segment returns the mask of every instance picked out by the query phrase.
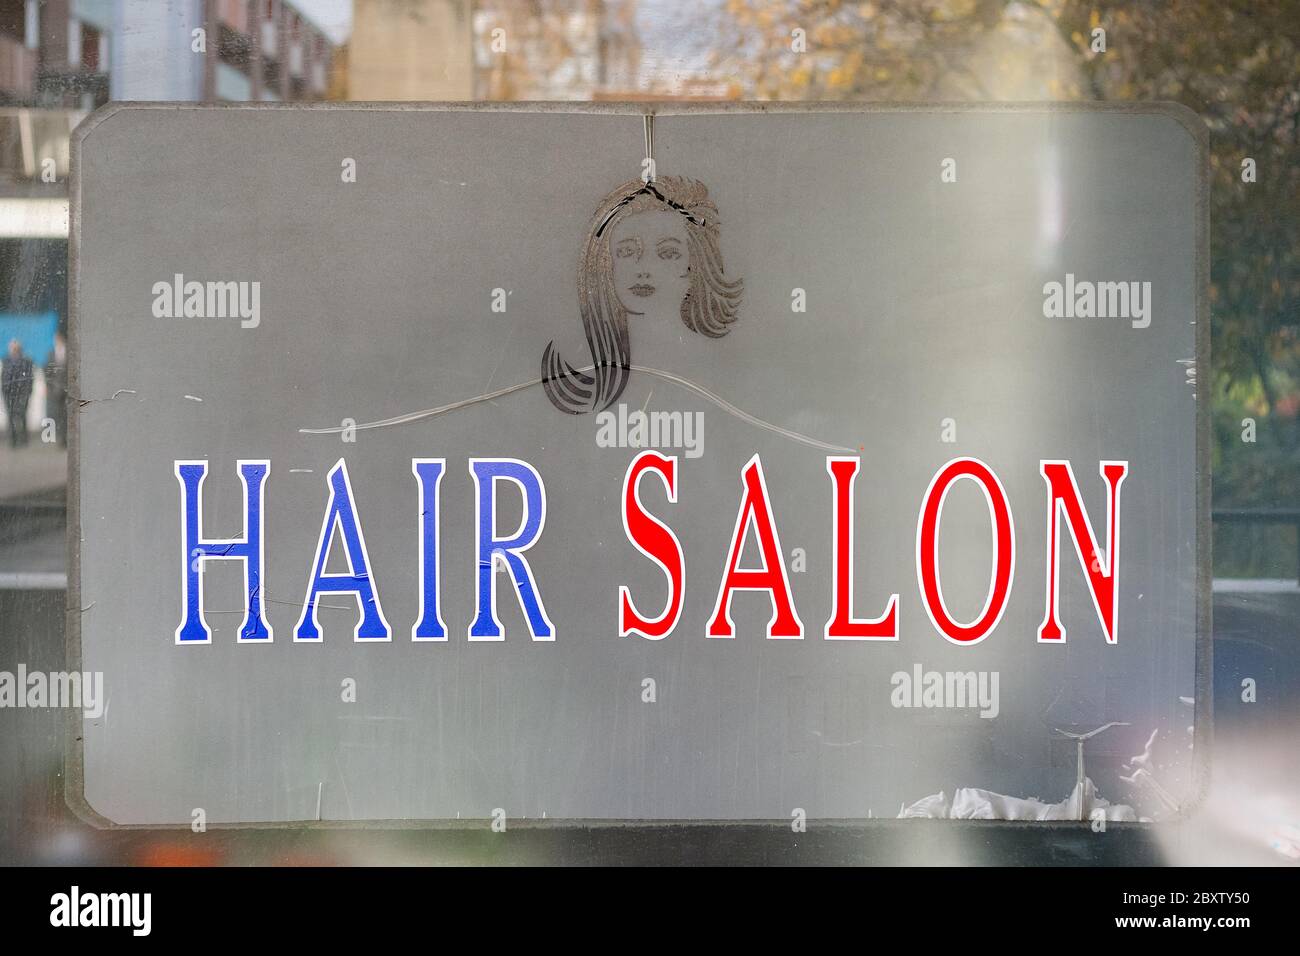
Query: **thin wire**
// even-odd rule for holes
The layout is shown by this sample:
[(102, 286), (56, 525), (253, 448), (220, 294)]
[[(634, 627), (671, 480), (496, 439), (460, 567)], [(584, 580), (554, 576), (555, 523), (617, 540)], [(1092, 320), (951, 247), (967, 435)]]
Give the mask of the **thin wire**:
[(643, 120), (645, 147), (645, 158), (651, 160), (648, 169), (648, 183), (653, 183), (656, 178), (655, 172), (653, 126), (654, 114), (644, 114)]
[[(657, 369), (636, 365), (629, 365), (631, 370), (655, 376), (682, 386), (706, 399), (727, 413), (749, 424), (806, 445), (828, 451), (855, 453), (856, 449), (825, 442), (765, 421), (738, 408), (712, 392), (682, 377)], [(435, 417), (457, 410), (497, 399), (530, 387), (541, 385), (543, 380), (537, 379), (509, 386), (481, 395), (428, 409), (352, 426), (336, 426), (324, 428), (300, 428), (299, 432), (305, 434), (338, 434), (348, 430), (365, 430), (400, 425)], [(592, 372), (596, 366), (591, 365), (575, 370), (581, 373)]]

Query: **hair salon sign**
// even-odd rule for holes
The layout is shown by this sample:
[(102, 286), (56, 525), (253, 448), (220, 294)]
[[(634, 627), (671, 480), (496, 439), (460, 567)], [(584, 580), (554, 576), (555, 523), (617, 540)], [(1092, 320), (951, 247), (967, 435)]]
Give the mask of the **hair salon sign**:
[[(1203, 715), (1206, 523), (1205, 418), (1194, 371), (1206, 354), (1202, 134), (1171, 110), (676, 110), (649, 118), (632, 106), (576, 109), (112, 107), (78, 133), (74, 217), (76, 423), (71, 621), (86, 668), (104, 672), (114, 723), (87, 721), (72, 767), (71, 801), (97, 823), (184, 823), (198, 806), (212, 822), (520, 817), (642, 819), (871, 818), (942, 787), (974, 786), (1016, 796), (1070, 789), (1076, 771), (1067, 737), (1115, 721), (1113, 753), (1162, 739), (1163, 791), (1178, 809), (1195, 799), (1203, 768), (1184, 728)], [(1104, 767), (1092, 779), (1115, 802), (1144, 803)], [(145, 143), (156, 163), (131, 162)]]

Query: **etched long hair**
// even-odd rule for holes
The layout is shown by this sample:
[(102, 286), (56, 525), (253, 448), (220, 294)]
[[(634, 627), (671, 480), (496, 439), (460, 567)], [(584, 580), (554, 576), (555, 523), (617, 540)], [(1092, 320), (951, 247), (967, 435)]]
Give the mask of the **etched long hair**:
[(668, 209), (682, 215), (686, 226), (689, 285), (680, 307), (680, 316), (687, 329), (712, 338), (724, 336), (738, 317), (744, 281), (726, 279), (719, 245), (720, 217), (703, 184), (693, 179), (669, 176), (646, 183), (639, 180), (621, 185), (604, 198), (595, 212), (579, 266), (578, 283), (579, 311), (591, 356), (591, 371), (577, 369), (562, 358), (552, 341), (543, 352), (541, 373), (544, 390), (555, 408), (576, 415), (603, 409), (618, 399), (627, 384), (631, 368), (628, 313), (619, 298), (614, 279), (610, 237), (616, 223), (639, 212)]

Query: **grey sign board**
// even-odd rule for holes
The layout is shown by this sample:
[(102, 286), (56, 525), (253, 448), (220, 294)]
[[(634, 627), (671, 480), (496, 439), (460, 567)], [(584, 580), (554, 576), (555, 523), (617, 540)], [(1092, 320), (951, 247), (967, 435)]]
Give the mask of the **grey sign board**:
[[(106, 712), (77, 719), (67, 780), (71, 803), (101, 825), (189, 825), (200, 808), (209, 825), (306, 821), (871, 819), (942, 792), (935, 815), (1075, 817), (1104, 798), (1144, 816), (1176, 815), (1196, 799), (1204, 769), (1190, 726), (1206, 731), (1208, 509), (1204, 401), (1195, 372), (1206, 364), (1204, 142), (1195, 120), (1177, 108), (657, 108), (649, 131), (640, 106), (213, 108), (171, 104), (114, 106), (95, 114), (76, 135), (73, 198), (74, 395), (69, 643), (83, 670), (104, 673)], [(1095, 791), (1068, 802), (1078, 774), (1074, 738), (1114, 721), (1083, 748)]]

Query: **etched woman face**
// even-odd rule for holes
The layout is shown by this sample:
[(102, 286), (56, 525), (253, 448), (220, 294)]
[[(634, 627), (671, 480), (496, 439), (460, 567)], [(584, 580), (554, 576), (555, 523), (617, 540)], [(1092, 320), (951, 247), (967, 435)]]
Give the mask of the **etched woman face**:
[(635, 213), (619, 221), (612, 230), (609, 240), (615, 286), (620, 302), (631, 315), (676, 316), (689, 289), (687, 236), (686, 225), (681, 215), (674, 211), (660, 209)]

